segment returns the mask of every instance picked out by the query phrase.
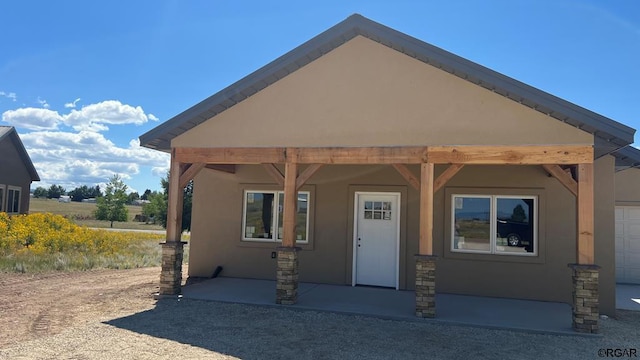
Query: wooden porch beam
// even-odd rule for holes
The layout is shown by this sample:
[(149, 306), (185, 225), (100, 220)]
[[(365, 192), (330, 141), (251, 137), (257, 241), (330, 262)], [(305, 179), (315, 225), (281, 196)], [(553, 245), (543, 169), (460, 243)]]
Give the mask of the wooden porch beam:
[(310, 177), (314, 175), (316, 171), (320, 169), (323, 165), (321, 164), (311, 164), (299, 175), (296, 181), (296, 190), (298, 190), (308, 181)]
[(427, 162), (437, 164), (532, 165), (593, 163), (593, 145), (561, 145), (539, 146), (535, 145), (491, 146), (468, 146), (433, 146), (381, 147), (329, 147), (283, 148), (279, 147), (265, 148), (176, 148), (176, 159), (182, 163), (233, 164), (257, 164), (295, 162), (299, 164), (419, 164)]
[(292, 162), (285, 163), (284, 198), (283, 221), (283, 232), (282, 247), (295, 247), (296, 239), (296, 224), (297, 202), (296, 180), (297, 176), (297, 164)]
[[(426, 147), (329, 147), (327, 148), (297, 148), (297, 157), (290, 160), (300, 163), (335, 164), (392, 164), (397, 163), (408, 164), (412, 163), (416, 164), (426, 161)], [(288, 150), (286, 158), (290, 158)]]
[(577, 247), (577, 264), (594, 264), (594, 181), (593, 164), (588, 164), (579, 164), (577, 168), (578, 174), (578, 191), (577, 202), (578, 222), (577, 226), (578, 230)]
[(420, 190), (420, 180), (415, 176), (414, 175), (406, 165), (400, 164), (391, 164), (409, 184), (417, 190)]
[(235, 174), (236, 170), (236, 165), (234, 164), (208, 164), (207, 163), (206, 168), (214, 170), (228, 173)]
[(570, 174), (557, 165), (547, 164), (543, 164), (542, 166), (549, 174), (555, 178), (567, 189), (575, 196), (578, 196), (578, 185), (576, 181), (572, 178)]
[(265, 169), (271, 176), (280, 186), (284, 186), (285, 180), (285, 178), (275, 164), (262, 164)]
[(433, 210), (434, 180), (434, 163), (422, 163), (421, 167), (420, 200), (419, 253), (421, 255), (433, 255)]
[(428, 161), (438, 164), (448, 163), (453, 164), (512, 165), (559, 164), (568, 164), (589, 163), (593, 163), (593, 146), (581, 145), (564, 145), (542, 146), (528, 145), (526, 146), (435, 146), (429, 147), (427, 153)]
[(193, 163), (202, 162), (210, 164), (260, 164), (283, 163), (286, 161), (286, 153), (285, 148), (190, 148), (183, 147), (181, 148), (176, 148), (176, 156), (179, 161), (186, 163)]
[(179, 186), (182, 188), (186, 187), (189, 181), (193, 179), (206, 165), (207, 164), (201, 163), (194, 163), (196, 164), (191, 164), (186, 167), (184, 171), (180, 176)]
[(180, 163), (176, 156), (176, 150), (174, 147), (172, 150), (170, 167), (167, 212), (166, 241), (169, 242), (177, 242), (181, 241), (182, 223), (183, 197), (183, 187), (180, 186), (180, 175), (185, 172), (186, 166)]
[(434, 187), (433, 191), (436, 192), (440, 189), (452, 178), (465, 166), (462, 164), (451, 164), (434, 182)]

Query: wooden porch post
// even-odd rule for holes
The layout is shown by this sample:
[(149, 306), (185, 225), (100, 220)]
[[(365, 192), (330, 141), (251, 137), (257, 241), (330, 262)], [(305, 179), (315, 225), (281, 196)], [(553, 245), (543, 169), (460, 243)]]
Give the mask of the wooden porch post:
[(577, 253), (577, 264), (594, 264), (594, 184), (593, 163), (578, 164), (578, 194), (577, 198), (578, 222)]
[(297, 301), (298, 275), (298, 254), (299, 248), (295, 247), (296, 239), (297, 188), (296, 186), (297, 174), (297, 163), (288, 160), (285, 164), (284, 193), (283, 226), (282, 246), (278, 248), (277, 271), (276, 304), (294, 305)]
[(167, 224), (166, 228), (167, 232), (166, 242), (181, 242), (181, 228), (183, 204), (183, 190), (180, 186), (180, 176), (184, 167), (185, 166), (175, 159), (175, 149), (172, 149), (172, 155), (170, 167), (168, 195), (167, 212)]
[(416, 316), (421, 317), (435, 317), (435, 269), (436, 265), (433, 253), (433, 207), (434, 185), (434, 163), (421, 163), (421, 170), (420, 193), (420, 221), (419, 244), (419, 254), (416, 255), (416, 282), (415, 286), (416, 298)]
[(597, 333), (599, 329), (598, 321), (599, 317), (599, 266), (595, 265), (594, 246), (594, 168), (593, 163), (582, 163), (577, 166), (578, 173), (577, 192), (577, 219), (576, 264), (568, 264), (572, 270), (573, 292), (573, 327), (576, 332)]
[(434, 163), (423, 163), (421, 166), (420, 201), (420, 226), (419, 249), (419, 255), (433, 255), (433, 217), (434, 173)]
[(183, 191), (180, 185), (180, 177), (185, 166), (176, 159), (175, 152), (175, 148), (172, 148), (171, 162), (170, 167), (167, 212), (166, 242), (162, 243), (162, 267), (160, 281), (160, 295), (173, 295), (181, 293), (183, 248), (184, 242), (181, 243), (183, 199)]
[(295, 247), (296, 237), (295, 230), (296, 224), (297, 202), (297, 191), (296, 187), (297, 171), (297, 164), (292, 162), (286, 162), (285, 167), (284, 196), (283, 223), (283, 234), (282, 247)]

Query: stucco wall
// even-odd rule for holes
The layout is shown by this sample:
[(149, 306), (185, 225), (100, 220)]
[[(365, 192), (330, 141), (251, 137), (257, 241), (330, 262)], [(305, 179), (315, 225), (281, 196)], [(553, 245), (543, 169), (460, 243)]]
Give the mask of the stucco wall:
[(600, 309), (602, 313), (612, 316), (615, 315), (615, 182), (614, 177), (615, 159), (611, 156), (605, 156), (595, 162), (594, 173), (595, 177), (594, 180), (595, 194), (594, 198), (595, 238), (595, 263), (601, 267), (600, 272), (599, 293), (600, 291)]
[(623, 206), (625, 205), (630, 206), (640, 206), (640, 169), (632, 168), (615, 173), (615, 195), (616, 205)]
[(6, 185), (17, 186), (22, 187), (20, 210), (23, 213), (27, 213), (29, 209), (29, 195), (31, 180), (31, 178), (19, 154), (10, 138), (5, 138), (0, 144), (0, 174), (0, 185), (5, 185), (5, 198), (2, 200), (6, 202)]
[(498, 144), (593, 144), (593, 137), (589, 134), (474, 84), (365, 38), (359, 36), (213, 118), (173, 139), (172, 146), (206, 147), (281, 146), (358, 146)]
[[(439, 256), (437, 290), (441, 292), (571, 302), (571, 274), (567, 264), (575, 262), (576, 221), (574, 197), (539, 166), (467, 166), (435, 195), (434, 242), (435, 254)], [(391, 166), (324, 166), (312, 177), (304, 189), (312, 192), (312, 214), (313, 232), (311, 241), (300, 255), (300, 281), (350, 285), (353, 250), (353, 202), (355, 191), (393, 191), (402, 193), (402, 208), (400, 254), (400, 288), (412, 289), (415, 276), (413, 255), (418, 252), (419, 195)], [(238, 166), (236, 175), (204, 169), (195, 179), (189, 276), (210, 276), (217, 265), (224, 266), (223, 276), (271, 279), (275, 278), (275, 260), (270, 257), (277, 244), (241, 242), (243, 189), (278, 189), (261, 166)], [(450, 194), (462, 190), (498, 194), (534, 194), (539, 196), (539, 256), (531, 257), (462, 254), (450, 252)], [(601, 312), (613, 315), (615, 301), (613, 265), (614, 243), (613, 224), (613, 161), (610, 156), (596, 161), (596, 262), (603, 267), (601, 274)], [(419, 175), (419, 167), (410, 167), (415, 175)], [(444, 170), (445, 166), (437, 166), (437, 174)]]

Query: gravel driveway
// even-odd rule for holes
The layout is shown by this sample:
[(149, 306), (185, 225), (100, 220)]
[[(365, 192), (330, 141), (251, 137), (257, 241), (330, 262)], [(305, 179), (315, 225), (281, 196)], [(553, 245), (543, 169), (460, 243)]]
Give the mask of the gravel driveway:
[(163, 299), (152, 309), (101, 322), (93, 322), (66, 330), (58, 334), (12, 345), (0, 351), (0, 359), (15, 359), (270, 359), (450, 359), (454, 358), (495, 359), (594, 359), (599, 357), (599, 349), (633, 349), (640, 357), (640, 312), (620, 311), (618, 319), (602, 320), (602, 337), (556, 336), (438, 324), (431, 322), (407, 322), (338, 314), (191, 300)]

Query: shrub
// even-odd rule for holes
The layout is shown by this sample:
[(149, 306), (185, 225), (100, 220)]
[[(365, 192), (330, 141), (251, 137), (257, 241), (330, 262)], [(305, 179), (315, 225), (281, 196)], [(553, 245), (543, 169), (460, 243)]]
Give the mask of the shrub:
[[(6, 270), (24, 272), (36, 266), (40, 271), (74, 269), (88, 269), (96, 267), (111, 267), (115, 268), (159, 265), (159, 255), (153, 254), (155, 262), (148, 259), (148, 253), (159, 252), (159, 245), (151, 248), (145, 244), (154, 244), (163, 239), (165, 235), (135, 232), (116, 232), (104, 230), (96, 230), (78, 226), (63, 216), (46, 213), (38, 213), (27, 215), (17, 215), (9, 217), (6, 213), (0, 213), (0, 254), (1, 258), (0, 270)], [(126, 259), (120, 262), (116, 259)]]

